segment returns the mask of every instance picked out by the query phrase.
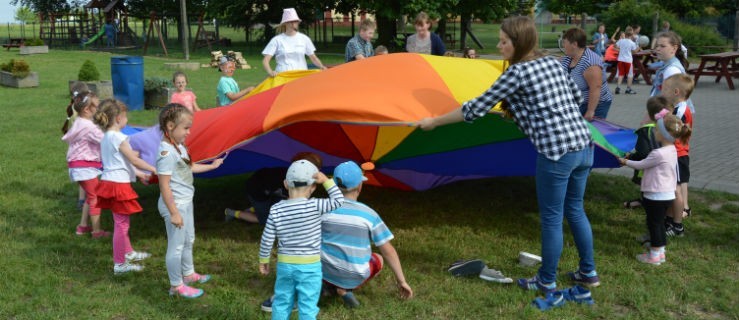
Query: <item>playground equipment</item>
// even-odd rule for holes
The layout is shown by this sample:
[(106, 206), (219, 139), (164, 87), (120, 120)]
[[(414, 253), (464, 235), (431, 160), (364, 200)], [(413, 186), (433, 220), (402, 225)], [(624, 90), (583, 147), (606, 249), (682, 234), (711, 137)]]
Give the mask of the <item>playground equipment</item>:
[(123, 0), (92, 0), (83, 7), (66, 13), (39, 14), (39, 37), (44, 40), (50, 46), (80, 45), (87, 46), (97, 43), (101, 46), (104, 33), (104, 26), (107, 20), (115, 24), (118, 31), (116, 35), (116, 46), (135, 46), (137, 37), (128, 24), (128, 13)]

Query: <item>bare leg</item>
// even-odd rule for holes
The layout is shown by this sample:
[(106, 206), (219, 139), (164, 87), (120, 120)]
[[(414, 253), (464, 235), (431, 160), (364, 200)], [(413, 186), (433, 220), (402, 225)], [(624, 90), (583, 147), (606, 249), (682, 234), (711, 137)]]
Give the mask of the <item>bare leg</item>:
[(79, 225), (79, 226), (86, 227), (88, 226), (89, 209), (90, 209), (89, 205), (86, 203), (83, 205), (81, 219)]

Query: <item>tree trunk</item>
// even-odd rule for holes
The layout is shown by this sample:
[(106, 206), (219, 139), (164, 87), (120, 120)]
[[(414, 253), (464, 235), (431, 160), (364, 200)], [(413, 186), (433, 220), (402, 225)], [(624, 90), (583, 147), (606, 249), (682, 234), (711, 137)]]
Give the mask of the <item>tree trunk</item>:
[(463, 14), (460, 18), (460, 48), (466, 48), (467, 46), (466, 41), (467, 35), (467, 31), (471, 24), (471, 15), (467, 14)]
[(382, 16), (377, 16), (377, 27), (378, 35), (377, 44), (387, 46), (391, 52), (395, 52), (400, 51), (397, 44), (393, 41), (396, 39), (397, 28), (396, 27), (395, 19)]
[(445, 38), (446, 40), (446, 28), (447, 22), (445, 19), (441, 18), (438, 23), (438, 26), (435, 32), (440, 38), (441, 36), (442, 42)]

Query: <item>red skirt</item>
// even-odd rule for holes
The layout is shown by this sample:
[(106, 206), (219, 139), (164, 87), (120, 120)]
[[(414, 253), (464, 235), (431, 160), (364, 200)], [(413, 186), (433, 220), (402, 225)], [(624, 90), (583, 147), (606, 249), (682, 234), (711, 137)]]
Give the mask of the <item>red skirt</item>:
[(129, 215), (138, 213), (143, 210), (137, 200), (138, 196), (129, 183), (121, 183), (103, 180), (101, 180), (97, 188), (97, 207), (104, 209), (111, 209), (112, 213)]

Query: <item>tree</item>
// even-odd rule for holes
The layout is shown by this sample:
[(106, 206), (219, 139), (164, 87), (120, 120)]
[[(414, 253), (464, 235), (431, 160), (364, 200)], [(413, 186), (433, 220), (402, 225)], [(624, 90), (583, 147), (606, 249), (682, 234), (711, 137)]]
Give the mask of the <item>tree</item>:
[(26, 7), (21, 7), (16, 10), (15, 15), (15, 19), (23, 24), (34, 23), (38, 20), (36, 15), (30, 8)]
[(69, 3), (65, 0), (10, 0), (10, 5), (16, 6), (19, 4), (23, 7), (29, 8), (34, 12), (43, 14), (60, 12), (64, 12), (69, 11), (70, 7)]

